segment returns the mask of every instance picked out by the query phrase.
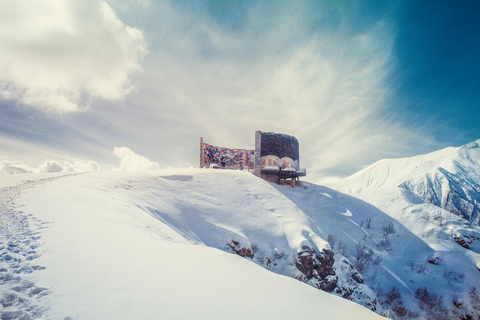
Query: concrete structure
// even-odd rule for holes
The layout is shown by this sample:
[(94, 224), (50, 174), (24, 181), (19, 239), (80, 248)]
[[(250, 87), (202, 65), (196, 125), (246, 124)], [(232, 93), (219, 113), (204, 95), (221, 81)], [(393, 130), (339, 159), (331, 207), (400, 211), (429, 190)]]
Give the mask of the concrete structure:
[(299, 145), (298, 140), (294, 137), (289, 135), (270, 132), (255, 131), (255, 150), (241, 149), (234, 149), (214, 146), (204, 143), (203, 138), (200, 138), (200, 168), (208, 167), (210, 168), (233, 169), (242, 170), (247, 169), (263, 179), (280, 184), (287, 181), (294, 186), (301, 176), (307, 175), (305, 169), (301, 169), (299, 165)]
[(307, 175), (305, 169), (301, 169), (299, 163), (299, 145), (298, 140), (294, 137), (289, 135), (270, 132), (255, 131), (255, 161), (254, 174), (266, 180), (279, 183), (286, 180), (290, 179), (293, 186), (297, 181), (299, 177)]

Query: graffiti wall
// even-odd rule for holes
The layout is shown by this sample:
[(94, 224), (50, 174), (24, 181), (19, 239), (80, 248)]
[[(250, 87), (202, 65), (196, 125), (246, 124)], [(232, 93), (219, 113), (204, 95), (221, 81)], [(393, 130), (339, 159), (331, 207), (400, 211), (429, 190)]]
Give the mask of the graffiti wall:
[(254, 174), (268, 180), (275, 181), (283, 179), (287, 179), (298, 180), (298, 177), (306, 175), (306, 170), (299, 167), (299, 145), (298, 141), (295, 137), (284, 134), (269, 132), (255, 131), (255, 150), (225, 148), (212, 145), (203, 142), (203, 138), (200, 139), (200, 168), (207, 168), (232, 169), (254, 171)]
[(280, 158), (274, 155), (269, 155), (261, 157), (260, 166), (262, 168), (272, 167), (276, 167), (283, 170), (294, 169), (296, 170), (298, 167), (298, 160), (296, 161), (288, 157), (286, 157)]
[(254, 170), (254, 150), (240, 149), (235, 149), (219, 147), (204, 143), (201, 139), (200, 152), (201, 156), (200, 163), (200, 167), (212, 168), (216, 168), (246, 170)]

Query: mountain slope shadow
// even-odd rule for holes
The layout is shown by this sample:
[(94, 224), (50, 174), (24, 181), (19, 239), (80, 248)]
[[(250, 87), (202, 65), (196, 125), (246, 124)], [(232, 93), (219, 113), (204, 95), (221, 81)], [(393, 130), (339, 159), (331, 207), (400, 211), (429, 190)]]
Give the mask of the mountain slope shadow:
[[(387, 291), (393, 286), (398, 287), (403, 297), (408, 303), (415, 302), (414, 291), (423, 286), (435, 288), (447, 286), (448, 279), (440, 275), (453, 269), (459, 275), (470, 272), (468, 265), (464, 266), (458, 265), (458, 261), (464, 257), (463, 252), (436, 252), (423, 240), (410, 231), (399, 222), (374, 206), (357, 198), (326, 187), (308, 183), (304, 183), (302, 188), (272, 185), (280, 192), (297, 205), (311, 220), (312, 228), (319, 230), (319, 235), (328, 240), (336, 254), (342, 254), (353, 262), (366, 279), (366, 284), (379, 293)], [(465, 291), (465, 286), (460, 282), (454, 284), (448, 283), (451, 295), (459, 294)], [(434, 257), (442, 258), (442, 264), (436, 265), (426, 262)], [(365, 254), (370, 257), (370, 262), (363, 261)]]

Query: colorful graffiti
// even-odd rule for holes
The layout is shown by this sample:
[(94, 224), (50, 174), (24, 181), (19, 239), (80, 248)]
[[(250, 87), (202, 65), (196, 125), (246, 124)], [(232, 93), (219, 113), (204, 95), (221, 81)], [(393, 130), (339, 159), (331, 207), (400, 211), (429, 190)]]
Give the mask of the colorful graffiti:
[(288, 157), (286, 157), (280, 158), (274, 155), (269, 155), (261, 157), (261, 159), (260, 166), (261, 170), (268, 168), (269, 169), (275, 168), (285, 170), (285, 169), (292, 170), (298, 170), (298, 161), (294, 161), (294, 160)]
[(201, 167), (220, 168), (226, 169), (253, 170), (254, 166), (254, 150), (238, 149), (234, 149), (218, 147), (204, 143), (201, 143)]

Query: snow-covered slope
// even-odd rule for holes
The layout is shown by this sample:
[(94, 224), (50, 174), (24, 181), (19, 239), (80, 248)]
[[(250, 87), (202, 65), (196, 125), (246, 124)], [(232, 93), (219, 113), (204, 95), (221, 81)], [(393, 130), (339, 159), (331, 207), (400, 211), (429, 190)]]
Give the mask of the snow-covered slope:
[[(438, 297), (442, 297), (443, 307), (450, 310), (450, 317), (461, 318), (468, 314), (478, 318), (480, 300), (477, 292), (480, 281), (480, 229), (478, 225), (478, 219), (480, 175), (480, 140), (458, 148), (448, 148), (429, 154), (404, 159), (382, 160), (343, 180), (329, 185), (335, 189), (367, 202), (398, 222), (416, 237), (425, 247), (410, 251), (413, 244), (401, 235), (402, 240), (398, 243), (399, 251), (395, 253), (392, 245), (391, 255), (407, 253), (400, 263), (404, 266), (403, 281), (415, 292), (414, 296), (423, 296), (416, 290), (420, 287), (425, 288)], [(413, 259), (421, 256), (431, 263), (417, 264)], [(421, 286), (418, 279), (411, 278), (416, 272), (423, 280)], [(436, 314), (424, 305), (423, 310), (429, 309), (428, 315)], [(410, 270), (406, 267), (408, 259), (412, 261)], [(439, 318), (443, 312), (437, 312)], [(430, 277), (432, 281), (425, 281)]]
[[(247, 172), (199, 169), (130, 172), (115, 171), (40, 178), (33, 176), (29, 181), (1, 189), (2, 228), (0, 232), (0, 268), (2, 320), (27, 315), (32, 318), (57, 319), (156, 319), (160, 318), (183, 319), (304, 319), (373, 319), (379, 316), (369, 310), (399, 318), (478, 315), (478, 295), (472, 291), (479, 278), (480, 256), (476, 247), (467, 250), (456, 244), (450, 234), (457, 232), (477, 234), (477, 229), (465, 225), (464, 220), (422, 200), (403, 188), (387, 187), (363, 188), (359, 195), (369, 202), (329, 188), (307, 183), (298, 188), (271, 184)], [(435, 218), (440, 212), (447, 223), (440, 225)], [(433, 217), (429, 220), (422, 219), (426, 211)]]
[[(328, 252), (329, 244), (318, 235), (314, 224), (295, 204), (266, 182), (244, 172), (219, 172), (211, 170), (194, 170), (168, 171), (157, 170), (145, 172), (109, 172), (39, 178), (35, 176), (19, 184), (1, 189), (0, 267), (0, 314), (2, 319), (303, 319), (372, 319), (381, 317), (361, 306), (290, 278), (301, 273), (294, 265), (299, 252), (302, 256), (320, 258), (321, 252)], [(344, 276), (343, 283), (350, 280)]]
[(411, 158), (382, 160), (353, 175), (342, 182), (342, 186), (347, 186), (351, 189), (360, 189), (373, 186), (380, 186), (401, 187), (412, 192), (424, 200), (462, 217), (475, 224), (480, 225), (480, 140), (478, 140), (458, 148), (447, 148), (429, 154), (417, 156)]

